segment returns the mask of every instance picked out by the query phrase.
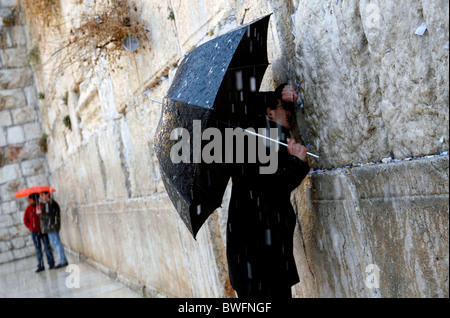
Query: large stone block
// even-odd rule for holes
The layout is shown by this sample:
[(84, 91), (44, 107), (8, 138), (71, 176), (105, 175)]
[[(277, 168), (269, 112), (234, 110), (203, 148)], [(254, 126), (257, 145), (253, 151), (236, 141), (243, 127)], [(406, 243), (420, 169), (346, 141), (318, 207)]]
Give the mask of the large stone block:
[(12, 89), (10, 90), (0, 90), (0, 110), (26, 106), (26, 100), (22, 90), (20, 89)]
[(16, 108), (11, 111), (14, 123), (16, 125), (22, 124), (28, 122), (37, 122), (38, 120), (38, 115), (36, 109), (33, 107), (27, 107), (23, 108)]
[(39, 158), (41, 159), (33, 159), (21, 162), (20, 164), (22, 169), (22, 172), (24, 176), (29, 176), (37, 174), (44, 174), (46, 171), (46, 163), (45, 159)]
[(26, 99), (28, 107), (29, 106), (35, 107), (38, 103), (38, 95), (34, 86), (35, 85), (31, 85), (23, 88)]
[(14, 255), (13, 257), (12, 251), (5, 251), (7, 252), (0, 253), (0, 264), (12, 261), (13, 259), (14, 261)]
[[(325, 167), (337, 167), (355, 163), (378, 162), (392, 153), (398, 158), (438, 153), (443, 148), (448, 150), (448, 84), (448, 49), (444, 49), (448, 39), (444, 35), (448, 27), (448, 21), (445, 17), (449, 11), (448, 2), (422, 1), (373, 2), (367, 1), (340, 1), (336, 3), (330, 2), (326, 5), (316, 2), (301, 2), (296, 14), (296, 72), (303, 96), (312, 146), (322, 156), (317, 165)], [(425, 20), (429, 30), (422, 36), (414, 34), (416, 30)], [(439, 143), (442, 136), (446, 138), (445, 145)]]
[(23, 126), (26, 140), (34, 140), (38, 139), (42, 137), (42, 131), (41, 127), (40, 122), (34, 122), (30, 123), (27, 123)]
[(26, 47), (22, 47), (20, 48), (8, 48), (0, 51), (0, 56), (2, 60), (4, 67), (9, 68), (18, 68), (25, 67), (29, 64), (27, 55), (28, 53)]
[(107, 200), (116, 200), (128, 197), (126, 174), (126, 167), (124, 162), (125, 158), (121, 158), (122, 150), (120, 139), (120, 135), (117, 127), (108, 126), (107, 129), (99, 132), (98, 147), (102, 167), (103, 165), (106, 190), (106, 196)]
[(11, 215), (0, 215), (0, 227), (3, 228), (7, 228), (14, 225), (14, 221)]
[(104, 119), (102, 107), (99, 100), (98, 90), (95, 84), (91, 86), (89, 86), (87, 91), (80, 94), (80, 98), (76, 109), (76, 113), (80, 120), (79, 126), (84, 140), (89, 140), (90, 136), (95, 133), (98, 128), (105, 122)]
[(23, 127), (21, 126), (14, 126), (7, 128), (7, 140), (8, 144), (18, 144), (22, 143), (26, 141), (26, 138)]
[(7, 201), (9, 202), (5, 202), (1, 204), (0, 205), (0, 214), (10, 214), (16, 212), (18, 208), (16, 201)]
[(23, 237), (18, 237), (14, 238), (10, 241), (12, 245), (13, 249), (20, 249), (25, 247), (26, 245), (26, 239)]
[(15, 68), (13, 69), (4, 69), (0, 70), (0, 89), (11, 89), (29, 86), (32, 82), (32, 72), (30, 68)]
[[(156, 192), (155, 183), (155, 175), (152, 162), (153, 146), (152, 140), (149, 140), (149, 133), (146, 125), (141, 124), (149, 121), (149, 115), (148, 108), (144, 106), (130, 109), (127, 113), (126, 118), (127, 119), (122, 121), (122, 139), (124, 146), (124, 152), (126, 152), (126, 158), (131, 180), (132, 197), (136, 197), (150, 195)], [(152, 183), (148, 181), (152, 179)]]
[(239, 7), (240, 1), (218, 1), (205, 3), (193, 1), (180, 1), (177, 5), (173, 7), (174, 15), (180, 43), (184, 50), (183, 54), (189, 51), (204, 37), (206, 33), (212, 31), (220, 21), (229, 17), (232, 11)]
[(32, 142), (27, 142), (23, 145), (19, 146), (8, 146), (6, 149), (6, 157), (9, 163), (18, 162), (18, 161), (31, 159), (43, 154), (43, 152), (37, 141), (30, 141)]
[(9, 164), (11, 165), (6, 165), (1, 168), (0, 169), (0, 184), (1, 184), (13, 181), (21, 177), (21, 173), (19, 164)]
[(6, 136), (6, 135), (3, 128), (0, 125), (0, 147), (3, 147), (7, 145)]
[(4, 111), (0, 111), (0, 126), (8, 126), (12, 125), (13, 121), (12, 120), (11, 115), (9, 110), (2, 110)]
[(29, 187), (35, 186), (38, 185), (49, 185), (48, 179), (46, 175), (44, 174), (37, 174), (32, 176), (26, 177), (26, 186)]
[(93, 138), (92, 137), (90, 141), (86, 146), (81, 154), (81, 158), (83, 163), (86, 167), (87, 177), (87, 183), (93, 186), (85, 186), (85, 192), (89, 202), (102, 202), (106, 200), (105, 171), (101, 162), (98, 147), (97, 137)]
[(19, 189), (26, 188), (27, 186), (24, 179), (20, 178), (4, 184), (0, 184), (0, 198), (4, 201), (15, 200), (14, 196), (17, 192)]
[[(295, 287), (296, 293), (304, 297), (448, 297), (448, 287), (446, 281), (448, 274), (448, 170), (449, 162), (447, 156), (433, 158), (335, 171), (311, 176), (295, 193), (294, 202), (299, 211), (299, 220), (295, 242), (296, 258), (302, 283)], [(375, 264), (380, 270), (379, 288), (371, 288), (366, 282), (369, 273), (365, 271), (371, 264)]]
[(20, 46), (25, 46), (26, 42), (24, 30), (23, 26), (18, 25), (15, 25), (4, 28), (0, 28), (0, 47), (7, 48), (15, 47)]

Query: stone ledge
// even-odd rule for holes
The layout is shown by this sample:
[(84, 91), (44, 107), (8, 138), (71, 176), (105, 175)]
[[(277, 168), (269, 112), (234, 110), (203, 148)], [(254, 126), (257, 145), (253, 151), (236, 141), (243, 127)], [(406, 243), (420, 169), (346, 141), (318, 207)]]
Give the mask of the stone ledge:
[[(298, 225), (294, 242), (301, 281), (307, 283), (296, 286), (296, 294), (308, 297), (448, 297), (448, 231), (448, 181), (448, 156), (430, 158), (333, 171), (310, 175), (299, 188), (294, 191), (293, 199), (298, 211)], [(369, 289), (365, 283), (367, 275), (365, 268), (370, 264), (376, 264), (381, 270), (380, 289)]]
[[(426, 158), (392, 163), (338, 170), (312, 175), (312, 179), (316, 189), (314, 193), (314, 200), (336, 200), (345, 198), (349, 191), (357, 191), (361, 199), (408, 196), (419, 196), (446, 194), (448, 195), (448, 179), (449, 155), (430, 158)], [(415, 171), (422, 171), (422, 174), (416, 174)]]

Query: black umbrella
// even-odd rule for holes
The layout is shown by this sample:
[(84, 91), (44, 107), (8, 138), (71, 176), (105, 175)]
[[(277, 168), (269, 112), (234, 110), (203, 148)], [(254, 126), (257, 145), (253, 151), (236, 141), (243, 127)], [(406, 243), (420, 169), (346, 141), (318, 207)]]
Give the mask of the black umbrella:
[[(267, 34), (270, 15), (214, 39), (198, 47), (186, 55), (180, 65), (163, 103), (162, 112), (155, 138), (155, 150), (160, 165), (162, 178), (169, 196), (184, 222), (194, 237), (204, 222), (215, 209), (221, 206), (222, 198), (230, 177), (229, 165), (222, 163), (205, 164), (198, 156), (202, 144), (193, 140), (208, 127), (218, 127), (222, 123), (229, 123), (228, 127), (248, 127), (259, 110), (254, 97), (258, 92), (268, 63), (267, 52)], [(175, 128), (186, 128), (191, 136), (189, 162), (173, 163), (170, 156), (171, 149), (179, 140), (171, 140), (170, 137)], [(194, 120), (201, 120), (201, 130), (194, 136)]]

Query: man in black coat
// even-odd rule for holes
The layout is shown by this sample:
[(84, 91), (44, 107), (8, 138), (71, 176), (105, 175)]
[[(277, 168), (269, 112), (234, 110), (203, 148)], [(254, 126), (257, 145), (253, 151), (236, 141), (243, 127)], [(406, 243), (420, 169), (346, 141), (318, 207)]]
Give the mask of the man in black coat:
[(267, 100), (266, 116), (255, 127), (277, 128), (280, 141), (288, 143), (288, 147), (280, 146), (278, 153), (278, 166), (276, 172), (272, 174), (260, 174), (261, 163), (252, 163), (234, 164), (232, 174), (232, 190), (227, 227), (227, 255), (231, 284), (240, 298), (291, 298), (291, 286), (299, 282), (299, 278), (293, 255), (293, 236), (296, 223), (296, 216), (290, 201), (290, 194), (302, 181), (309, 172), (309, 167), (305, 160), (307, 148), (290, 138), (290, 125), (289, 120), (293, 111), (292, 107), (297, 95), (292, 86), (283, 84)]

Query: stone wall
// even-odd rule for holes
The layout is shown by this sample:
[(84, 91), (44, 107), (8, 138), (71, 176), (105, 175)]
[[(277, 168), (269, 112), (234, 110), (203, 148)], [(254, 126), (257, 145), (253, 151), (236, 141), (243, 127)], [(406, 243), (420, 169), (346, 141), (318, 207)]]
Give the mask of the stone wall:
[[(229, 284), (225, 253), (225, 228), (229, 189), (225, 196), (222, 209), (214, 213), (199, 233), (197, 241), (193, 240), (172, 205), (163, 186), (153, 148), (153, 139), (162, 106), (152, 100), (162, 100), (182, 55), (203, 42), (268, 13), (272, 13), (268, 42), (270, 66), (261, 89), (268, 91), (284, 80), (298, 86), (304, 103), (297, 113), (298, 125), (296, 135), (307, 128), (311, 151), (321, 155), (321, 160), (310, 160), (314, 170), (291, 197), (299, 217), (294, 246), (301, 282), (293, 288), (296, 297), (448, 297), (448, 37), (448, 2), (424, 1), (317, 1), (193, 1), (135, 1), (140, 20), (148, 26), (148, 38), (136, 52), (124, 51), (116, 61), (101, 56), (93, 68), (87, 61), (75, 62), (62, 69), (58, 67), (64, 55), (58, 53), (73, 28), (82, 24), (82, 12), (96, 13), (100, 1), (64, 1), (54, 10), (53, 25), (42, 30), (29, 26), (29, 48), (38, 47), (42, 64), (35, 68), (39, 92), (46, 93), (40, 109), (44, 131), (49, 135), (48, 163), (51, 183), (57, 190), (55, 197), (63, 209), (62, 240), (67, 247), (111, 275), (150, 296), (189, 297), (233, 297), (234, 293)], [(375, 265), (380, 271), (380, 286), (365, 284)], [(421, 36), (414, 33), (424, 21), (429, 29)], [(67, 115), (71, 118), (72, 130), (67, 129), (62, 122)]]
[(23, 223), (24, 211), (28, 204), (27, 199), (13, 199), (17, 190), (31, 186), (48, 184), (48, 169), (45, 154), (39, 145), (42, 133), (37, 94), (35, 87), (33, 71), (28, 62), (28, 53), (25, 28), (12, 9), (15, 1), (1, 0), (0, 7), (0, 263), (7, 262), (34, 254), (34, 248), (29, 231)]

